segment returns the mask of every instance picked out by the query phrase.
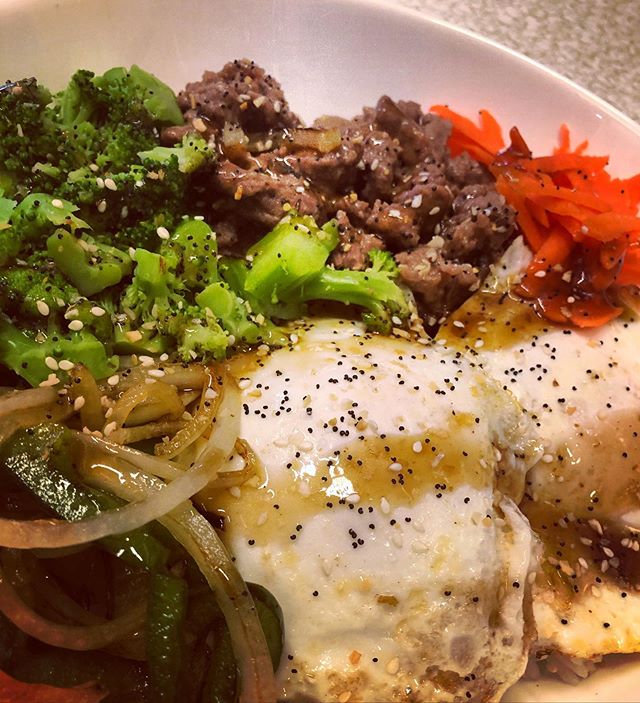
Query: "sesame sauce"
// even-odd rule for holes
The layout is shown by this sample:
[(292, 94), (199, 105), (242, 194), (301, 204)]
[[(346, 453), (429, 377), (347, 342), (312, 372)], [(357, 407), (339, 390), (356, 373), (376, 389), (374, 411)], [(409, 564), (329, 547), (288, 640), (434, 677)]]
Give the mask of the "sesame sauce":
[[(368, 436), (362, 440), (346, 444), (329, 456), (292, 451), (291, 460), (279, 478), (267, 476), (245, 483), (239, 492), (220, 491), (207, 497), (211, 510), (225, 517), (225, 529), (237, 529), (257, 543), (267, 544), (274, 540), (294, 540), (303, 528), (305, 519), (322, 511), (354, 510), (385, 515), (398, 507), (410, 507), (428, 491), (437, 498), (454, 489), (469, 485), (470, 490), (491, 486), (494, 479), (496, 460), (492, 447), (481, 444), (474, 432), (474, 419), (470, 415), (459, 414), (452, 418), (448, 434), (436, 432), (418, 435)], [(229, 513), (235, 515), (230, 525)], [(236, 506), (237, 502), (243, 506), (240, 511)]]

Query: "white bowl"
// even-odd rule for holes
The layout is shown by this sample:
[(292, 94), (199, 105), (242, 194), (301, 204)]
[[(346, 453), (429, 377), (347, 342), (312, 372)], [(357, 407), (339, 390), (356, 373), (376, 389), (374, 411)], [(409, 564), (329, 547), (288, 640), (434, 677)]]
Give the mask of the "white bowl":
[[(532, 147), (537, 150), (552, 148), (561, 122), (568, 123), (576, 140), (589, 139), (591, 153), (611, 154), (611, 171), (623, 177), (640, 171), (640, 127), (607, 103), (553, 72), (520, 55), (474, 35), (407, 10), (393, 8), (374, 0), (85, 0), (0, 0), (1, 80), (33, 75), (52, 88), (61, 88), (73, 70), (82, 67), (100, 71), (115, 65), (141, 64), (178, 89), (201, 74), (205, 68), (216, 69), (231, 58), (252, 57), (280, 80), (294, 110), (307, 119), (329, 113), (351, 116), (383, 94), (420, 101), (425, 106), (443, 102), (469, 116), (482, 107), (490, 109), (506, 129), (517, 124)], [(640, 662), (634, 657), (617, 657), (601, 668), (593, 677), (574, 688), (553, 680), (519, 683), (506, 698), (510, 701), (603, 702), (640, 701)]]

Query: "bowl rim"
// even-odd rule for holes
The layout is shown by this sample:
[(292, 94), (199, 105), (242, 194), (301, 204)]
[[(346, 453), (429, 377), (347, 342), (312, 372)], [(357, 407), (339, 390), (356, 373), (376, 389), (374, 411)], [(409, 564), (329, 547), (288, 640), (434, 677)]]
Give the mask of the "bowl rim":
[[(435, 16), (428, 12), (405, 6), (391, 0), (283, 0), (287, 2), (295, 2), (299, 5), (322, 4), (324, 9), (347, 7), (366, 12), (367, 9), (386, 13), (405, 20), (411, 20), (425, 26), (435, 27), (447, 34), (456, 34), (496, 54), (505, 55), (549, 79), (574, 92), (581, 98), (594, 106), (625, 127), (636, 136), (640, 138), (640, 124), (606, 100), (559, 72), (530, 57), (495, 40), (479, 33)], [(0, 0), (0, 21), (15, 15), (26, 15), (47, 5), (56, 10), (71, 4), (81, 5), (84, 0)], [(111, 0), (102, 0), (105, 4)], [(263, 3), (268, 0), (258, 0)]]

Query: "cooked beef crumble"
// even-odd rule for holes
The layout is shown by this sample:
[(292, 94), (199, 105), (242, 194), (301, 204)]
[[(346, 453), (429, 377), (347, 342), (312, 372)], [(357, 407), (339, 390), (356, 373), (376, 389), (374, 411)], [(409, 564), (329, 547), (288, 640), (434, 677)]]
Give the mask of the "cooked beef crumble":
[(165, 129), (162, 140), (172, 144), (189, 131), (197, 131), (216, 141), (221, 155), (211, 180), (204, 185), (206, 201), (210, 203), (210, 219), (217, 231), (221, 252), (239, 255), (277, 223), (287, 205), (322, 220), (337, 218), (341, 241), (331, 257), (336, 268), (365, 269), (370, 249), (384, 248), (394, 252), (403, 282), (412, 289), (425, 317), (432, 324), (452, 311), (480, 286), (490, 266), (500, 256), (515, 230), (515, 213), (496, 190), (490, 173), (466, 153), (452, 158), (446, 145), (452, 126), (439, 116), (424, 112), (418, 103), (381, 96), (375, 108), (367, 107), (351, 120), (335, 117), (321, 117), (307, 130), (289, 107), (279, 83), (251, 60), (239, 60), (226, 64), (220, 72), (205, 72), (201, 81), (188, 84), (178, 97), (186, 125)]

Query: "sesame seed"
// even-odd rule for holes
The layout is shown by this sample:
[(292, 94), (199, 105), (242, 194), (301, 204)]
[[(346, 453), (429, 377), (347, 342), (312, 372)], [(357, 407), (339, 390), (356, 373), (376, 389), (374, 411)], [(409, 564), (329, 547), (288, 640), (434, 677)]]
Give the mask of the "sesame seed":
[(140, 362), (143, 367), (150, 366), (154, 365), (154, 360), (152, 357), (145, 355), (140, 355), (138, 358)]
[(412, 446), (413, 452), (416, 453), (421, 453), (423, 448), (422, 444), (420, 441), (416, 441)]
[(109, 386), (116, 386), (119, 382), (119, 376), (118, 374), (114, 374), (107, 379), (107, 382)]
[(432, 216), (437, 214), (440, 212), (440, 208), (439, 206), (435, 206), (429, 211), (429, 215), (433, 215)]
[(422, 204), (422, 194), (417, 194), (412, 198), (411, 203), (411, 207), (415, 209), (419, 208)]
[(47, 356), (45, 359), (45, 365), (50, 369), (54, 371), (58, 370), (59, 366), (58, 363), (55, 358), (51, 357), (52, 356)]
[(64, 203), (59, 199), (55, 198), (51, 200), (51, 205), (56, 208), (60, 209), (64, 208)]
[(56, 374), (50, 373), (52, 374), (49, 374), (47, 379), (39, 384), (40, 387), (48, 387), (56, 385), (59, 383), (59, 379)]
[(110, 190), (115, 191), (117, 190), (117, 186), (115, 182), (112, 178), (106, 178), (104, 181), (105, 187)]
[(73, 369), (75, 365), (72, 361), (68, 360), (61, 360), (58, 365), (61, 370), (65, 371), (69, 371)]
[(104, 436), (106, 437), (108, 436), (116, 430), (117, 426), (116, 422), (114, 420), (106, 425), (105, 426), (103, 432)]
[(50, 312), (49, 306), (48, 306), (46, 302), (42, 300), (38, 300), (36, 303), (36, 306), (39, 313), (44, 316), (48, 316)]
[(155, 378), (161, 378), (165, 376), (165, 371), (161, 369), (151, 369), (148, 371), (148, 375)]
[(107, 205), (106, 200), (103, 199), (97, 202), (97, 209), (99, 213), (103, 213), (106, 211)]
[(387, 672), (391, 675), (395, 675), (399, 672), (400, 668), (400, 662), (398, 657), (393, 657), (387, 664), (385, 668)]
[(85, 400), (84, 396), (78, 396), (74, 401), (73, 407), (75, 411), (79, 411), (85, 404)]
[(534, 275), (535, 277), (542, 278), (546, 277), (546, 271), (544, 270), (540, 270), (534, 273)]
[(170, 238), (170, 234), (168, 230), (163, 226), (161, 226), (156, 229), (157, 234), (160, 238), (164, 240), (168, 240)]
[(84, 325), (82, 321), (76, 319), (71, 321), (68, 326), (71, 331), (79, 331), (83, 329)]
[(346, 501), (350, 504), (356, 504), (360, 502), (361, 498), (359, 494), (357, 493), (353, 493), (348, 496), (347, 495)]
[(394, 462), (389, 465), (388, 469), (394, 472), (398, 472), (402, 471), (403, 467), (401, 463), (396, 462)]
[(390, 513), (390, 505), (388, 501), (384, 496), (380, 500), (380, 509), (382, 513), (386, 515)]

